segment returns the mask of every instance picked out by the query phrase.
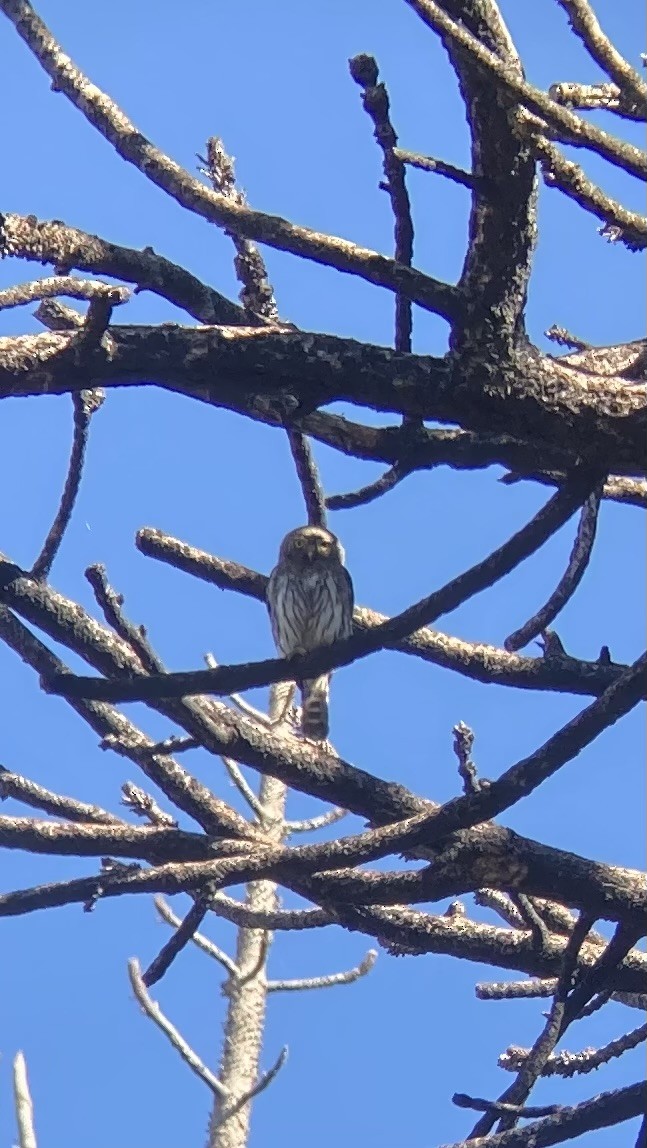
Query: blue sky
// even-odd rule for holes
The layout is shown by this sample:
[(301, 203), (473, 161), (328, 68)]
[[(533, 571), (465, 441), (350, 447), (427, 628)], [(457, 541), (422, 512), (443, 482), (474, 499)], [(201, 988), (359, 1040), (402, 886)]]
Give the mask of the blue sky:
[[(236, 159), (238, 177), (253, 206), (390, 254), (393, 241), (388, 199), (378, 188), (381, 160), (346, 59), (362, 50), (376, 55), (402, 146), (468, 166), (468, 135), (455, 81), (439, 44), (403, 3), (221, 4), (198, 0), (102, 6), (43, 0), (38, 9), (73, 58), (161, 148), (193, 172), (207, 136), (218, 133)], [(51, 577), (56, 588), (95, 611), (84, 568), (100, 561), (171, 669), (198, 668), (207, 649), (221, 661), (244, 661), (272, 653), (270, 629), (260, 604), (205, 586), (136, 553), (134, 531), (148, 524), (268, 573), (284, 532), (304, 519), (285, 437), (278, 431), (151, 389), (113, 391), (95, 420), (77, 509)], [(439, 957), (393, 959), (382, 952), (371, 975), (355, 986), (271, 999), (263, 1067), (287, 1044), (291, 1059), (255, 1109), (251, 1142), (366, 1143), (429, 1148), (465, 1135), (471, 1118), (450, 1105), (452, 1091), (495, 1097), (510, 1081), (495, 1062), (507, 1045), (533, 1043), (546, 1002), (479, 1003), (472, 992), (475, 981), (499, 978), (484, 968)], [(120, 898), (85, 916), (77, 906), (3, 922), (5, 988), (0, 1014), (0, 1142), (11, 1143), (10, 1062), (18, 1047), (26, 1051), (41, 1144), (169, 1148), (203, 1142), (210, 1097), (139, 1011), (127, 983), (126, 960), (136, 954), (145, 967), (168, 936), (148, 900)], [(0, 20), (0, 102), (4, 108), (2, 209), (63, 221), (127, 246), (152, 247), (235, 298), (230, 242), (213, 227), (184, 211), (119, 158), (47, 79), (4, 16)], [(333, 687), (333, 737), (346, 760), (440, 801), (459, 790), (450, 729), (462, 719), (476, 730), (475, 759), (483, 776), (496, 777), (581, 709), (586, 700), (487, 687), (394, 653), (380, 653), (339, 673)], [(500, 486), (498, 468), (470, 474), (441, 469), (414, 477), (367, 508), (333, 514), (331, 524), (344, 543), (359, 602), (388, 613), (401, 609), (483, 556), (529, 518), (549, 494), (534, 485)], [(541, 345), (552, 322), (601, 344), (640, 337), (644, 330), (644, 261), (596, 236), (597, 222), (551, 191), (541, 190), (540, 229), (528, 307), (529, 333)], [(643, 716), (634, 711), (503, 820), (543, 842), (622, 865), (641, 865), (643, 853)], [(59, 700), (39, 695), (35, 674), (0, 646), (4, 706), (0, 761), (45, 785), (118, 810), (120, 784), (138, 778), (128, 763), (98, 749), (95, 735)], [(70, 444), (71, 403), (66, 397), (3, 402), (0, 461), (1, 549), (26, 568), (32, 564), (57, 507)], [(643, 646), (644, 533), (638, 509), (604, 505), (591, 569), (557, 625), (568, 652), (591, 659), (608, 643), (615, 661), (632, 661)], [(277, 252), (265, 251), (281, 314), (301, 327), (388, 345), (393, 337), (393, 297), (356, 279)], [(561, 574), (572, 543), (573, 522), (513, 575), (438, 624), (453, 635), (500, 644), (546, 597)], [(408, 173), (416, 229), (414, 264), (437, 277), (456, 281), (464, 254), (468, 193), (431, 175)], [(532, 82), (599, 78), (553, 0), (501, 4)], [(179, 960), (153, 994), (205, 1060), (217, 1064), (224, 1007), (217, 968), (193, 950)], [(269, 962), (272, 977), (317, 975), (355, 965), (371, 942), (334, 930), (277, 938)], [(573, 1101), (639, 1077), (643, 1058), (637, 1052), (581, 1081), (542, 1083), (534, 1102)], [(94, 862), (3, 854), (2, 889), (96, 871)], [(634, 64), (645, 33), (638, 4), (599, 0), (599, 20)], [(612, 1005), (571, 1032), (566, 1048), (601, 1044), (639, 1023), (636, 1014)], [(375, 477), (380, 469), (315, 446), (327, 492), (351, 489)], [(125, 323), (185, 321), (170, 304), (142, 293), (117, 317)], [(642, 210), (642, 194), (624, 174), (591, 158), (586, 169), (627, 206)], [(434, 316), (415, 312), (414, 351), (439, 354), (446, 348), (446, 324)], [(185, 764), (236, 804), (219, 762), (195, 753)], [(28, 308), (0, 315), (0, 334), (39, 330)], [(9, 260), (0, 267), (0, 286), (38, 276), (39, 268)], [(163, 720), (139, 707), (130, 711), (154, 737), (172, 732)], [(233, 929), (215, 920), (206, 931), (219, 943), (233, 945)], [(592, 1148), (610, 1148), (619, 1141), (613, 1129), (588, 1137)], [(293, 795), (291, 813), (312, 812), (316, 803)], [(641, 142), (641, 132), (621, 123), (626, 138)], [(2, 812), (28, 812), (9, 801)]]

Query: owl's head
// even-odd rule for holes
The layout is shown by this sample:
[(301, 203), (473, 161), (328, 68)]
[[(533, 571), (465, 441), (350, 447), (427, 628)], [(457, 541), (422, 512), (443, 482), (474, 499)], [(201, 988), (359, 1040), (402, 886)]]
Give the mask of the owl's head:
[(283, 540), (280, 550), (279, 561), (287, 561), (296, 566), (305, 567), (315, 564), (343, 564), (344, 558), (344, 551), (336, 536), (323, 527), (308, 525), (296, 529), (288, 533)]

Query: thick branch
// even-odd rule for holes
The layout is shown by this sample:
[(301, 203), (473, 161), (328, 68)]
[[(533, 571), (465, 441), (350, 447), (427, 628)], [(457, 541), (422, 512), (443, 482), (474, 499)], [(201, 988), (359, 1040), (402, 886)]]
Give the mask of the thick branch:
[(495, 364), (481, 356), (466, 378), (446, 360), (425, 356), (414, 356), (337, 337), (272, 328), (159, 328), (112, 326), (110, 354), (103, 346), (88, 350), (76, 344), (72, 335), (55, 333), (0, 339), (0, 396), (69, 393), (89, 387), (153, 384), (276, 425), (285, 425), (325, 404), (340, 400), (382, 411), (462, 424), (473, 429), (525, 439), (531, 426), (536, 450), (547, 443), (547, 461), (562, 449), (573, 467), (578, 457), (591, 458), (609, 473), (642, 475), (646, 472), (643, 445), (647, 421), (647, 389), (617, 377), (594, 375), (528, 348), (517, 353), (513, 363)]
[[(469, 229), (469, 240), (459, 285), (465, 295), (464, 323), (453, 326), (451, 344), (460, 361), (460, 376), (482, 369), (483, 360), (507, 361), (513, 347), (524, 338), (524, 313), (536, 228), (536, 167), (527, 145), (514, 131), (514, 99), (502, 98), (498, 83), (483, 83), (483, 72), (471, 52), (466, 52), (442, 26), (436, 25), (458, 79), (470, 130), (473, 183)], [(521, 63), (496, 4), (479, 0), (447, 0), (442, 8), (506, 68), (506, 74), (523, 80)], [(425, 18), (423, 11), (414, 4), (414, 9)]]

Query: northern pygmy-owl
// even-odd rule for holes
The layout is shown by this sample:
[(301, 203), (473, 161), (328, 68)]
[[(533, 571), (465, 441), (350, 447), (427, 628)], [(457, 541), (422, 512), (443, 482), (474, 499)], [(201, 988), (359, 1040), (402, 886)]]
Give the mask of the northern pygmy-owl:
[[(322, 527), (310, 525), (291, 530), (282, 541), (277, 565), (271, 573), (267, 588), (267, 601), (275, 643), (280, 654), (285, 657), (305, 653), (351, 635), (354, 594), (351, 578), (344, 565), (344, 551), (336, 536)], [(298, 683), (302, 693), (302, 731), (305, 737), (314, 740), (326, 740), (328, 732), (328, 706), (330, 673)]]

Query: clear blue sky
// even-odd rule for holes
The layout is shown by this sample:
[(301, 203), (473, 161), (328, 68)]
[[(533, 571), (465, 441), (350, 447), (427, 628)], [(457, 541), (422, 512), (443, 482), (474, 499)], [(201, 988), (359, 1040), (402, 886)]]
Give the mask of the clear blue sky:
[[(386, 253), (393, 251), (388, 198), (377, 189), (381, 160), (346, 60), (361, 50), (377, 56), (402, 146), (466, 166), (470, 158), (464, 114), (443, 49), (403, 3), (332, 0), (319, 7), (290, 0), (275, 4), (85, 2), (42, 0), (38, 9), (77, 64), (115, 99), (145, 134), (191, 171), (208, 135), (221, 135), (252, 205)], [(267, 573), (285, 531), (303, 521), (302, 503), (282, 433), (152, 389), (113, 391), (94, 422), (81, 496), (51, 579), (59, 590), (95, 610), (83, 569), (100, 561), (171, 669), (199, 667), (206, 649), (222, 661), (242, 661), (271, 654), (270, 630), (261, 605), (201, 584), (137, 554), (134, 531), (148, 524)], [(356, 986), (271, 999), (263, 1062), (266, 1068), (287, 1043), (291, 1059), (255, 1109), (251, 1147), (280, 1142), (429, 1148), (465, 1135), (471, 1119), (450, 1104), (453, 1090), (494, 1097), (511, 1081), (495, 1062), (508, 1043), (530, 1045), (540, 1029), (545, 1002), (479, 1003), (472, 985), (499, 974), (441, 957), (394, 959), (382, 952), (371, 975)], [(145, 967), (168, 936), (145, 898), (120, 898), (85, 916), (76, 906), (2, 922), (4, 988), (0, 1019), (0, 1142), (13, 1142), (9, 1063), (18, 1047), (26, 1052), (42, 1147), (165, 1148), (203, 1143), (210, 1100), (205, 1090), (140, 1013), (127, 983), (126, 960), (135, 954)], [(122, 161), (49, 82), (8, 22), (0, 16), (0, 103), (3, 115), (2, 209), (64, 221), (124, 245), (152, 247), (235, 298), (230, 243), (214, 228), (187, 213)], [(460, 719), (476, 730), (475, 758), (482, 774), (494, 778), (584, 707), (585, 699), (487, 687), (395, 653), (382, 653), (339, 673), (333, 688), (333, 736), (345, 759), (440, 801), (459, 790), (450, 729)], [(530, 517), (549, 492), (529, 485), (501, 486), (497, 468), (470, 474), (441, 469), (411, 478), (381, 501), (331, 519), (347, 550), (358, 601), (388, 613), (397, 611), (479, 559)], [(528, 312), (533, 339), (555, 322), (598, 344), (638, 338), (644, 331), (643, 260), (598, 238), (596, 221), (553, 192), (541, 190), (540, 227)], [(622, 865), (641, 865), (643, 852), (643, 715), (633, 712), (510, 814), (505, 823), (544, 842)], [(135, 767), (97, 748), (96, 737), (61, 701), (39, 695), (35, 674), (0, 646), (4, 712), (0, 748), (2, 763), (50, 787), (119, 810), (119, 787)], [(66, 397), (2, 403), (0, 548), (28, 568), (56, 510), (70, 447), (71, 403)], [(632, 661), (643, 646), (644, 533), (640, 510), (605, 504), (590, 572), (557, 626), (569, 653), (591, 659), (607, 643), (616, 661)], [(388, 345), (392, 339), (393, 296), (351, 278), (269, 250), (266, 258), (282, 315), (300, 326)], [(561, 574), (572, 543), (573, 522), (508, 579), (440, 623), (451, 634), (498, 644), (544, 600)], [(408, 177), (416, 215), (415, 265), (455, 282), (464, 254), (468, 193), (435, 177), (412, 171)], [(217, 968), (194, 949), (184, 954), (153, 994), (210, 1065), (217, 1064), (224, 1007)], [(532, 82), (598, 78), (553, 0), (502, 4)], [(277, 938), (269, 967), (273, 977), (320, 975), (354, 965), (369, 947), (365, 938), (332, 930)], [(638, 1078), (643, 1060), (638, 1052), (578, 1082), (551, 1081), (537, 1089), (535, 1102), (569, 1102)], [(5, 889), (96, 871), (96, 863), (4, 853), (1, 885)], [(598, 0), (599, 19), (635, 64), (645, 36), (636, 0)], [(636, 1012), (612, 1006), (572, 1030), (566, 1048), (600, 1044), (639, 1024)], [(316, 446), (327, 492), (353, 489), (380, 471)], [(123, 322), (185, 321), (182, 315), (152, 295), (140, 295), (118, 316)], [(592, 159), (587, 170), (629, 206), (642, 210), (642, 193), (623, 174)], [(439, 318), (415, 313), (414, 350), (442, 354), (447, 328)], [(193, 753), (186, 763), (218, 792), (236, 801), (218, 761)], [(41, 329), (24, 308), (0, 316), (2, 334)], [(40, 268), (8, 260), (0, 269), (0, 286), (36, 277)], [(587, 1138), (591, 1148), (610, 1148), (632, 1137), (612, 1129)], [(130, 710), (154, 736), (170, 734), (169, 725), (143, 709)], [(233, 929), (214, 920), (207, 931), (219, 944), (233, 945)], [(292, 812), (313, 811), (316, 803), (293, 797)], [(643, 134), (623, 124), (626, 137), (640, 143)], [(7, 801), (2, 811), (23, 814), (26, 808)]]

